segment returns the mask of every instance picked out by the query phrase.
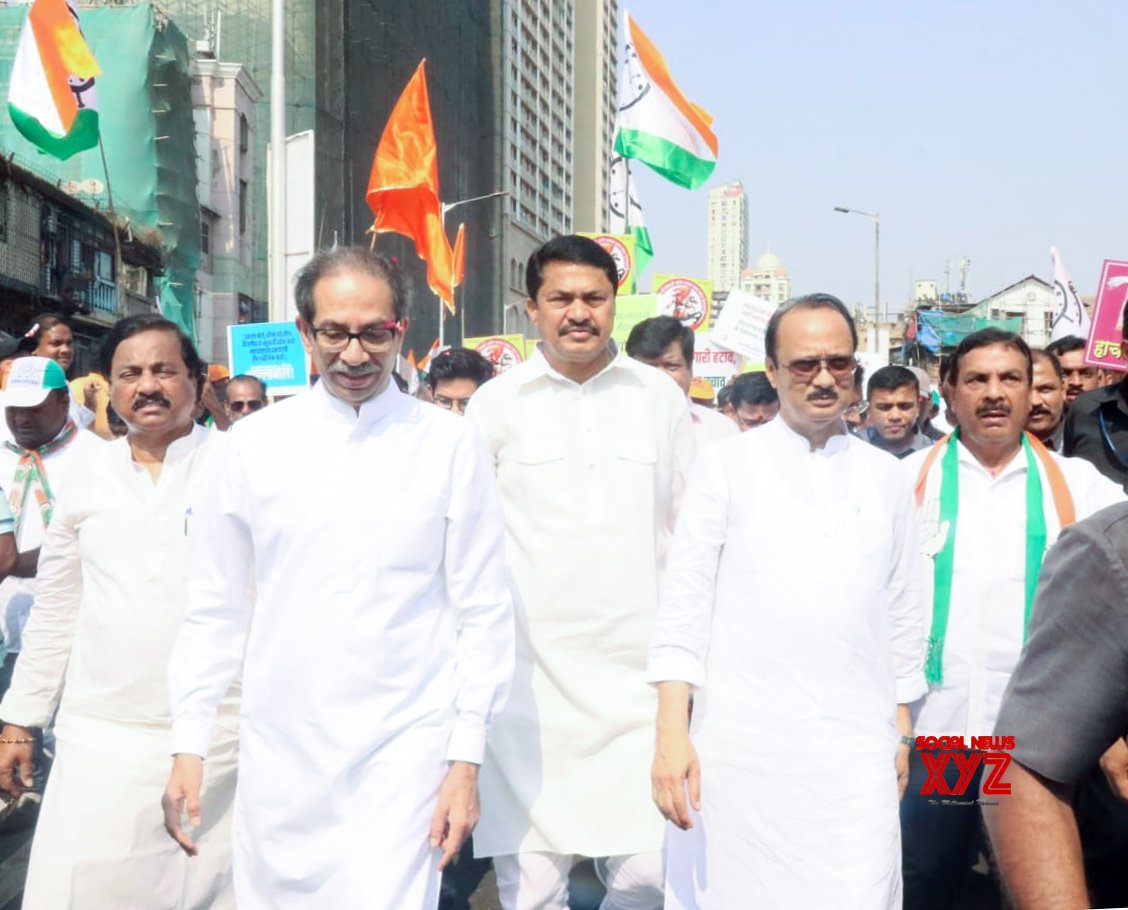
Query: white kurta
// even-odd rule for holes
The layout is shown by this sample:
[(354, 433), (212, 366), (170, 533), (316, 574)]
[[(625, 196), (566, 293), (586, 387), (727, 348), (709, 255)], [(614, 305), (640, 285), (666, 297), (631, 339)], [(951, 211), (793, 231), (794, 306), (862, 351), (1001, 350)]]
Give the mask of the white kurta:
[(740, 430), (735, 421), (713, 409), (690, 401), (689, 408), (698, 452), (715, 442), (734, 437), (739, 434)]
[[(1025, 598), (1026, 509), (1027, 460), (1022, 450), (994, 479), (962, 443), (958, 443), (959, 497), (950, 606), (943, 660), (943, 680), (913, 706), (914, 732), (919, 735), (987, 736), (992, 735), (1004, 691), (1017, 662), (1023, 645)], [(1125, 499), (1123, 488), (1105, 477), (1086, 460), (1049, 453), (1061, 469), (1073, 499), (1077, 520)], [(939, 517), (940, 456), (933, 465), (920, 513), (929, 518)], [(1047, 548), (1055, 542), (1061, 530), (1047, 480), (1043, 476), (1043, 492), (1047, 508)], [(917, 452), (902, 462), (915, 483), (928, 452)], [(922, 556), (919, 573), (930, 596), (933, 573), (933, 559)], [(931, 623), (931, 612), (926, 614), (924, 631), (927, 638)], [(940, 538), (928, 549), (939, 550)], [(929, 528), (921, 536), (932, 536)]]
[(10, 722), (33, 727), (47, 726), (61, 695), (55, 726), (57, 750), (33, 841), (23, 905), (31, 910), (173, 907), (182, 910), (234, 907), (230, 870), (230, 811), (233, 799), (237, 725), (233, 695), (225, 701), (220, 728), (206, 765), (201, 856), (190, 861), (164, 831), (160, 803), (170, 765), (166, 664), (185, 606), (186, 562), (185, 527), (187, 506), (197, 484), (207, 482), (211, 449), (208, 431), (198, 427), (169, 447), (158, 481), (134, 463), (126, 439), (102, 444), (92, 453), (88, 477), (58, 501), (40, 556), (35, 607), (29, 618), (11, 688), (0, 706), (0, 716)]
[[(513, 664), (513, 617), (504, 569), (503, 520), (488, 454), (471, 424), (444, 410), (403, 395), (393, 385), (356, 411), (320, 386), (237, 423), (227, 434), (217, 498), (195, 509), (189, 533), (194, 556), (189, 608), (169, 669), (176, 752), (204, 753), (216, 701), (243, 663), (240, 770), (236, 800), (235, 877), (240, 910), (306, 908), (421, 910), (437, 903), (439, 877), (427, 833), (448, 759), (481, 763), (487, 726), (504, 699)], [(256, 603), (246, 596), (253, 572)]]
[(915, 543), (912, 495), (896, 459), (849, 435), (833, 436), (824, 449), (815, 451), (780, 418), (705, 451), (695, 465), (672, 546), (648, 671), (651, 681), (686, 681), (696, 688), (691, 732), (701, 763), (703, 809), (688, 832), (668, 826), (666, 908), (821, 907), (868, 909), (900, 906), (900, 845), (895, 761), (895, 704), (912, 700), (922, 693), (920, 590), (913, 575)]
[[(61, 496), (65, 503), (69, 490), (88, 483), (94, 454), (104, 443), (101, 438), (86, 430), (77, 430), (68, 443), (41, 457), (48, 484), (57, 503)], [(21, 647), (21, 636), (35, 598), (35, 579), (10, 576), (0, 581), (0, 633), (7, 653), (17, 653)], [(42, 515), (33, 490), (29, 490), (15, 542), (20, 553), (26, 553), (41, 547), (45, 532)], [(6, 503), (11, 493), (21, 455), (0, 441), (0, 486)]]
[(479, 388), (467, 416), (481, 426), (494, 456), (506, 514), (507, 550), (517, 613), (517, 666), (510, 701), (491, 732), (481, 779), (483, 816), (473, 840), (479, 857), (537, 851), (600, 857), (658, 850), (662, 840), (662, 821), (651, 801), (649, 781), (656, 696), (645, 680), (646, 651), (657, 606), (658, 586), (684, 476), (694, 445), (685, 396), (662, 372), (619, 355), (599, 374), (579, 386), (551, 369), (539, 349), (532, 359)]

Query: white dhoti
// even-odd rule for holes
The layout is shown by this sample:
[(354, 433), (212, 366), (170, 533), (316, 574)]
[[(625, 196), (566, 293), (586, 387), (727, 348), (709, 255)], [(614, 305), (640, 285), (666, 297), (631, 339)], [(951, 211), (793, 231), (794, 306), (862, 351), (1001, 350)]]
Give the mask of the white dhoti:
[(165, 831), (160, 804), (170, 765), (167, 729), (125, 730), (118, 724), (86, 718), (61, 719), (56, 732), (56, 757), (46, 789), (31, 852), (23, 903), (28, 910), (228, 910), (236, 906), (231, 880), (231, 830), (237, 747), (234, 736), (216, 743), (205, 762), (202, 795), (202, 826), (194, 833), (201, 853), (189, 858)]

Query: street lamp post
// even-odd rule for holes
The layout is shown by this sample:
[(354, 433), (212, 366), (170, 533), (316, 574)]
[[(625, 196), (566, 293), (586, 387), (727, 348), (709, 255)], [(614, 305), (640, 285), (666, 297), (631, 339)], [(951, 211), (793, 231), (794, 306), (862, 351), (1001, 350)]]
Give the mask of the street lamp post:
[[(509, 191), (498, 191), (491, 193), (468, 198), (449, 203), (440, 203), (440, 214), (442, 223), (445, 231), (446, 215), (453, 209), (471, 203), (509, 195)], [(439, 341), (441, 347), (445, 339), (444, 335), (445, 311), (443, 303), (440, 299), (439, 316)], [(465, 338), (465, 301), (463, 301), (463, 307), (459, 309), (460, 319), (460, 328), (461, 336)]]
[(881, 312), (880, 297), (880, 217), (879, 213), (873, 213), (846, 207), (835, 206), (834, 211), (847, 214), (851, 213), (860, 215), (873, 221), (875, 233), (874, 297), (874, 322), (879, 321)]

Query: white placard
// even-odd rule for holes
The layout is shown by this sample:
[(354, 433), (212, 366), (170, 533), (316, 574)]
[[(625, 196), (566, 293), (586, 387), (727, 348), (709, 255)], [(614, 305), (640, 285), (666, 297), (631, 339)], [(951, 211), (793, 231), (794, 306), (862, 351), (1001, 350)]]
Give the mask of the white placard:
[(746, 292), (734, 289), (730, 291), (722, 309), (711, 332), (711, 338), (715, 343), (744, 356), (752, 363), (763, 363), (765, 359), (764, 336), (768, 321), (778, 305), (762, 299)]

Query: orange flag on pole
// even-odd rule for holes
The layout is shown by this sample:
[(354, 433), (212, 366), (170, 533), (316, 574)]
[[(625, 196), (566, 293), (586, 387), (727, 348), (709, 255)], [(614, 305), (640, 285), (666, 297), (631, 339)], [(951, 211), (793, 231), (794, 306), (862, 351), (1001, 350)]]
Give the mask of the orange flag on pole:
[(369, 179), (366, 200), (375, 217), (372, 229), (375, 233), (396, 232), (412, 238), (417, 253), (427, 264), (427, 281), (432, 290), (453, 311), (452, 251), (443, 227), (438, 192), (437, 152), (427, 91), (424, 60), (420, 64), (393, 109), (377, 147)]
[(452, 284), (456, 287), (463, 284), (465, 275), (465, 223), (460, 223), (456, 236), (453, 252), (453, 263)]

